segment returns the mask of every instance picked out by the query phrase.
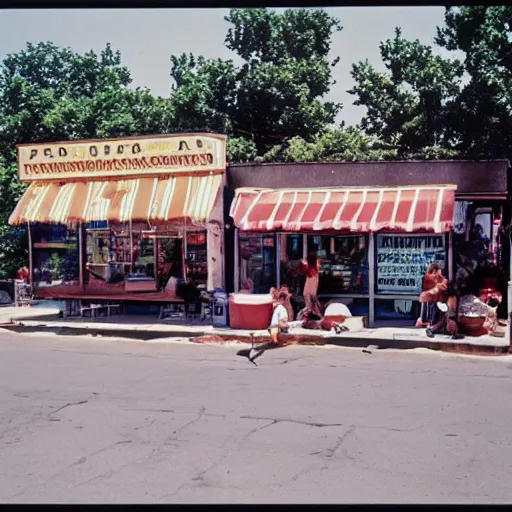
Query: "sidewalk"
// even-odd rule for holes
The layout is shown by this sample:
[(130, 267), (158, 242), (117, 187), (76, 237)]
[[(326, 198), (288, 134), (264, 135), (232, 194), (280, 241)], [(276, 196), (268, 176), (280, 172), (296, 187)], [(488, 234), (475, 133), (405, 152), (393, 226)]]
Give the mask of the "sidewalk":
[[(253, 332), (226, 328), (215, 328), (210, 325), (182, 325), (156, 320), (153, 316), (145, 315), (115, 316), (108, 320), (104, 318), (93, 320), (89, 318), (73, 318), (59, 319), (59, 310), (46, 308), (0, 308), (0, 327), (16, 332), (50, 332), (62, 335), (87, 335), (133, 339), (144, 341), (174, 338), (189, 338), (192, 343), (219, 343), (236, 341), (242, 343), (261, 343), (271, 341), (267, 330)], [(383, 350), (387, 348), (402, 349), (423, 348), (453, 352), (496, 355), (507, 354), (509, 350), (508, 337), (502, 338), (488, 336), (474, 337), (467, 337), (461, 340), (453, 340), (448, 336), (439, 335), (432, 339), (427, 337), (424, 329), (404, 327), (386, 327), (371, 329), (364, 328), (360, 318), (353, 318), (346, 320), (349, 331), (337, 335), (332, 332), (309, 330), (298, 327), (292, 328), (290, 333), (280, 335), (280, 342), (310, 345), (332, 345), (363, 348), (373, 344)]]
[(46, 320), (56, 320), (59, 318), (60, 310), (59, 308), (27, 307), (3, 306), (5, 307), (0, 307), (0, 326), (12, 324), (10, 323), (25, 320), (31, 320), (29, 321), (37, 320), (41, 321)]

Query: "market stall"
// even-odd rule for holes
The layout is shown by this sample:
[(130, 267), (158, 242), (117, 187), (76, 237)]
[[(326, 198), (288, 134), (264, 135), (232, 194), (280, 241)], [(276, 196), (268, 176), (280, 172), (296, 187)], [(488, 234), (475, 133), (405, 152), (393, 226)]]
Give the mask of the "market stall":
[(397, 187), (286, 189), (268, 189), (246, 188), (237, 189), (230, 213), (236, 227), (239, 267), (235, 267), (235, 291), (248, 277), (254, 282), (254, 293), (264, 293), (271, 286), (287, 284), (294, 293), (300, 292), (301, 284), (295, 281), (297, 263), (312, 251), (320, 258), (319, 297), (347, 299), (353, 307), (366, 304), (371, 326), (375, 317), (375, 305), (377, 301), (391, 301), (407, 309), (409, 302), (415, 301), (421, 291), (421, 280), (427, 265), (438, 261), (451, 269), (450, 235), (454, 214), (456, 185), (435, 185), (431, 186)]
[(19, 178), (29, 185), (9, 219), (11, 225), (27, 224), (30, 235), (30, 280), (34, 284), (36, 297), (81, 298), (104, 296), (145, 301), (164, 299), (170, 278), (191, 279), (201, 288), (210, 290), (223, 287), (223, 188), (225, 177), (225, 136), (208, 134), (179, 134), (173, 135), (94, 141), (80, 141), (18, 146)]

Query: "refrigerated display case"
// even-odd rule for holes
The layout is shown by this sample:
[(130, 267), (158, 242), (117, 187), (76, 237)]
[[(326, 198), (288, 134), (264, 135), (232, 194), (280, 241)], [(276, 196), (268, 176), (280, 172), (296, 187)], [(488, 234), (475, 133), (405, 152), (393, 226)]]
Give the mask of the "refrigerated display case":
[(202, 232), (198, 233), (191, 233), (187, 234), (187, 251), (185, 259), (186, 269), (186, 274), (187, 278), (192, 280), (201, 289), (206, 289), (207, 283), (207, 251), (206, 232)]
[(268, 293), (271, 287), (276, 287), (276, 238), (274, 234), (269, 235), (251, 234), (245, 234), (240, 236), (240, 257), (241, 272), (240, 276), (241, 284), (242, 289), (248, 278), (252, 280), (254, 293)]

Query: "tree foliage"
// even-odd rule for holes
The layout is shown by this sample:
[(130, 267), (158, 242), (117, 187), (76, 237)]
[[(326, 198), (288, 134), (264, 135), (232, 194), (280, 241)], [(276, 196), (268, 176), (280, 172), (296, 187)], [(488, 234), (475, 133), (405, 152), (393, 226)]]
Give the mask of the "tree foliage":
[(395, 37), (380, 44), (380, 53), (388, 72), (380, 73), (366, 61), (354, 64), (351, 72), (357, 84), (349, 92), (356, 96), (355, 104), (365, 106), (368, 110), (361, 123), (365, 131), (397, 145), (400, 158), (509, 158), (512, 151), (512, 8), (508, 6), (466, 6), (446, 8), (445, 26), (438, 28), (435, 44), (446, 50), (463, 52), (464, 61), (436, 56), (433, 47), (403, 39), (398, 28)]
[(171, 74), (175, 82), (171, 100), (177, 114), (176, 120), (180, 129), (197, 130), (207, 128), (253, 142), (260, 157), (275, 145), (298, 136), (310, 141), (318, 133), (333, 123), (341, 108), (340, 104), (322, 101), (323, 97), (329, 92), (332, 81), (332, 69), (337, 61), (330, 62), (328, 58), (332, 34), (341, 29), (340, 22), (320, 9), (289, 9), (280, 14), (268, 9), (231, 9), (226, 19), (231, 25), (225, 40), (225, 45), (242, 59), (242, 65), (237, 66), (230, 60), (196, 58), (190, 55), (173, 56)]
[(459, 95), (455, 111), (450, 120), (453, 129), (459, 139), (456, 147), (463, 156), (474, 158), (509, 158), (512, 153), (512, 6), (465, 6), (463, 7), (447, 7), (445, 14), (445, 27), (438, 29), (436, 43), (449, 50), (456, 50), (464, 52), (465, 56), (464, 66), (469, 80)]
[(432, 48), (421, 44), (418, 40), (408, 41), (402, 37), (400, 29), (396, 29), (395, 37), (382, 43), (380, 49), (381, 56), (388, 72), (384, 73), (378, 72), (367, 60), (353, 65), (352, 75), (357, 84), (348, 92), (358, 97), (354, 104), (367, 106), (367, 112), (362, 121), (362, 127), (369, 134), (381, 137), (386, 142), (394, 144), (398, 147), (398, 156), (405, 157), (426, 151), (430, 148), (437, 148), (437, 151), (449, 150), (452, 144), (451, 133), (447, 121), (450, 117), (454, 102), (458, 96), (464, 67), (457, 59), (446, 59), (434, 54)]
[(143, 134), (164, 133), (172, 130), (173, 120), (172, 106), (169, 99), (156, 98), (146, 89), (130, 89), (131, 79), (129, 70), (121, 64), (121, 56), (108, 45), (99, 55), (92, 51), (82, 55), (75, 53), (70, 48), (60, 48), (51, 43), (42, 43), (35, 45), (29, 43), (20, 53), (7, 55), (0, 66), (0, 239), (0, 276), (12, 275), (22, 262), (26, 265), (26, 250), (22, 250), (22, 242), (7, 225), (8, 218), (25, 187), (17, 180), (16, 144), (83, 139), (116, 137)]

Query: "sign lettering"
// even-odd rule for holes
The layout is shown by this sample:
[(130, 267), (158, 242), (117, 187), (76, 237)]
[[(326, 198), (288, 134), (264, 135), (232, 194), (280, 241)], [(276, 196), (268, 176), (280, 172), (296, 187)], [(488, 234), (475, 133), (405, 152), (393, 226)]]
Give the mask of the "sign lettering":
[(215, 171), (224, 170), (226, 165), (226, 137), (222, 135), (198, 134), (186, 134), (161, 137), (97, 141), (81, 141), (66, 143), (56, 143), (18, 146), (18, 173), (21, 181), (77, 179), (100, 177), (118, 177), (154, 175), (169, 173), (199, 171)]
[(431, 263), (437, 262), (444, 266), (446, 256), (445, 251), (445, 236), (391, 235), (378, 234), (377, 239), (377, 293), (387, 294), (421, 294), (422, 279), (424, 274)]

